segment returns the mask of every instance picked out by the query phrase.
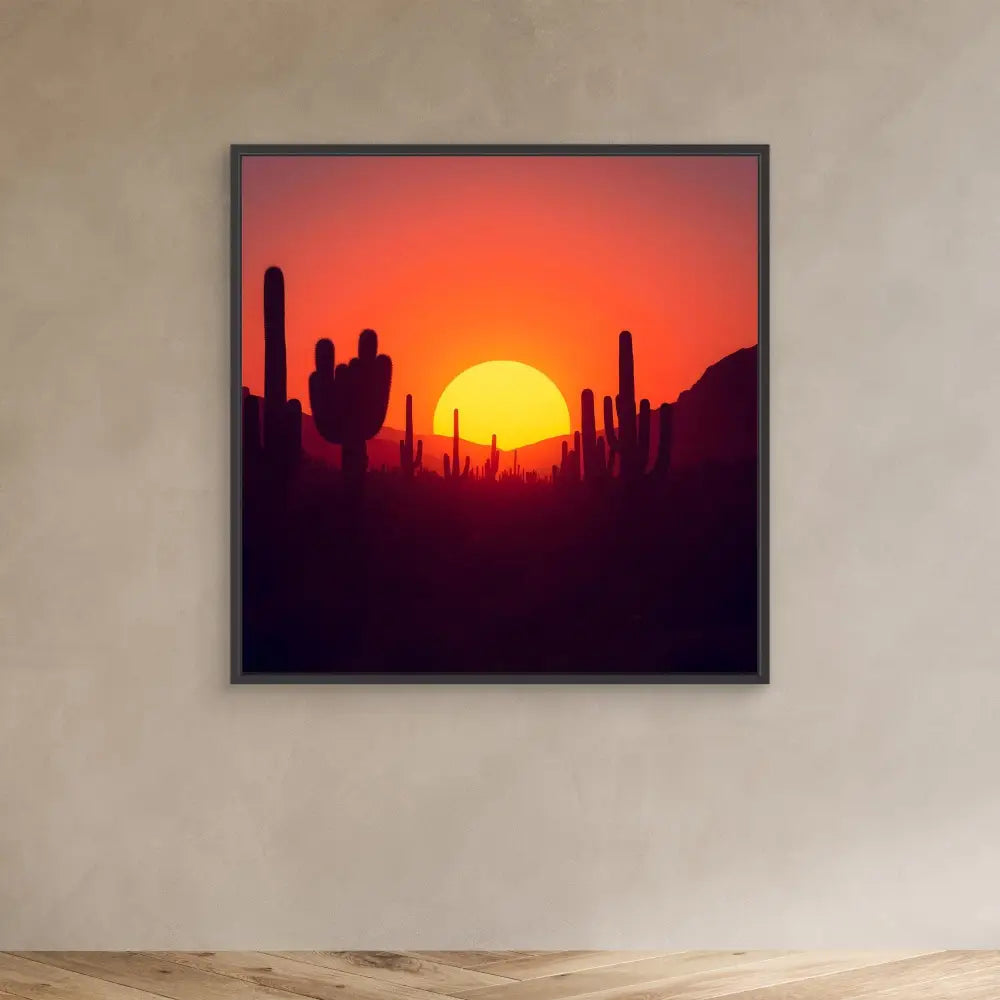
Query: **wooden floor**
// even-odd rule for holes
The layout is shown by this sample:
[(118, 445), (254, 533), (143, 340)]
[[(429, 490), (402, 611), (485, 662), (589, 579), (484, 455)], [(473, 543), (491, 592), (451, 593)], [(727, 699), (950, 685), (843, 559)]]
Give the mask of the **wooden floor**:
[(781, 952), (699, 951), (677, 952), (552, 951), (318, 952), (168, 952), (164, 953), (50, 952), (0, 953), (0, 996), (32, 1000), (148, 1000), (154, 996), (186, 1000), (291, 1000), (296, 996), (322, 1000), (434, 1000), (441, 997), (469, 1000), (700, 1000), (738, 996), (739, 1000), (1000, 1000), (1000, 952)]

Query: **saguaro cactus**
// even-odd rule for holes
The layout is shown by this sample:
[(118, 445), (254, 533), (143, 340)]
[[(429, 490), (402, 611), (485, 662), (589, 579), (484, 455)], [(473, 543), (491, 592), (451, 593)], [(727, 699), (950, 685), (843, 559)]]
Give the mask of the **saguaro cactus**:
[(375, 330), (367, 329), (361, 332), (358, 343), (358, 355), (345, 364), (335, 365), (335, 349), (332, 341), (324, 338), (317, 342), (315, 350), (315, 370), (309, 378), (310, 399), (317, 430), (328, 441), (342, 446), (342, 466), (345, 476), (357, 481), (362, 479), (367, 468), (367, 441), (376, 435), (384, 423), (391, 389), (392, 363), (388, 355), (378, 353), (378, 339)]
[(287, 372), (285, 334), (285, 297), (283, 273), (278, 267), (269, 267), (265, 273), (263, 295), (265, 361), (264, 366), (264, 441), (265, 447), (280, 440), (281, 434), (282, 413), (287, 397)]
[(596, 422), (594, 408), (594, 393), (590, 388), (582, 390), (581, 396), (581, 421), (583, 456), (583, 474), (585, 480), (592, 480), (596, 475)]
[(610, 395), (604, 397), (604, 413), (605, 435), (613, 457), (617, 454), (619, 462), (619, 473), (623, 479), (630, 480), (640, 477), (644, 474), (649, 455), (649, 434), (650, 406), (648, 400), (641, 400), (637, 413), (635, 394), (633, 346), (630, 331), (621, 331), (619, 338), (619, 391), (614, 400), (614, 408), (618, 417), (618, 425), (616, 430)]
[(595, 453), (595, 462), (596, 474), (599, 478), (607, 476), (608, 470), (608, 466), (605, 447), (605, 441), (603, 436), (598, 436), (596, 440)]
[(417, 442), (416, 451), (414, 451), (414, 442), (412, 412), (412, 395), (407, 393), (405, 411), (406, 415), (405, 432), (404, 440), (400, 442), (400, 465), (403, 475), (407, 478), (412, 478), (414, 474), (422, 465), (422, 458), (423, 444), (422, 440)]
[(500, 460), (496, 445), (497, 439), (494, 433), (491, 439), (491, 448), (489, 456), (484, 463), (483, 472), (484, 478), (490, 481), (496, 481)]
[[(596, 425), (594, 395), (591, 389), (584, 389), (581, 394), (582, 457), (584, 481), (593, 481), (606, 475), (607, 471), (604, 437), (596, 435)], [(606, 396), (606, 420), (614, 421), (610, 412), (611, 398)]]
[(579, 483), (581, 478), (581, 436), (578, 430), (574, 435), (574, 448), (570, 449), (567, 440), (563, 441), (561, 447), (561, 461), (559, 465), (552, 465), (553, 480), (561, 484), (574, 483)]
[(658, 408), (659, 432), (659, 437), (657, 454), (651, 474), (658, 478), (665, 478), (669, 472), (672, 442), (673, 404), (665, 403)]
[(285, 298), (283, 274), (279, 268), (270, 266), (265, 273), (263, 289), (264, 341), (265, 349), (263, 415), (261, 420), (260, 398), (246, 392), (243, 396), (243, 425), (244, 457), (250, 463), (260, 456), (273, 473), (284, 474), (292, 469), (301, 455), (302, 408), (298, 399), (287, 399), (287, 372), (285, 334)]
[(636, 475), (641, 475), (645, 473), (649, 457), (651, 439), (650, 434), (651, 407), (648, 399), (642, 399), (639, 406), (636, 460), (637, 466)]
[(444, 478), (449, 479), (468, 478), (470, 469), (470, 456), (466, 456), (461, 474), (459, 474), (459, 412), (457, 408), (453, 410), (453, 435), (452, 456), (451, 461), (446, 453), (443, 460)]

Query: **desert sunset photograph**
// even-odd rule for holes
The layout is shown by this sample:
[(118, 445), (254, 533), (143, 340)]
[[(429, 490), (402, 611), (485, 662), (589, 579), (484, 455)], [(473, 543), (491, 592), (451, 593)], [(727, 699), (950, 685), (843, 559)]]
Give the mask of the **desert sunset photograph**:
[(760, 301), (760, 163), (757, 155), (247, 155), (240, 159), (239, 301), (242, 672), (252, 674), (442, 676), (474, 673), (485, 678), (550, 676), (650, 677), (749, 674), (758, 671), (758, 357)]

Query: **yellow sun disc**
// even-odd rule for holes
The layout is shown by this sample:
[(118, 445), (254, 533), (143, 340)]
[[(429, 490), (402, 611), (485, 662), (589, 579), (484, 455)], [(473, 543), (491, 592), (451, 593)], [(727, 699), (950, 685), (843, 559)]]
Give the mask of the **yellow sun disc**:
[(497, 448), (508, 450), (570, 433), (570, 415), (566, 401), (555, 383), (540, 371), (524, 363), (513, 361), (489, 361), (471, 367), (454, 378), (443, 391), (434, 411), (433, 428), (435, 434), (451, 436), (453, 429), (453, 411), (458, 408), (460, 420), (460, 438), (474, 443), (489, 444), (494, 433), (497, 437)]

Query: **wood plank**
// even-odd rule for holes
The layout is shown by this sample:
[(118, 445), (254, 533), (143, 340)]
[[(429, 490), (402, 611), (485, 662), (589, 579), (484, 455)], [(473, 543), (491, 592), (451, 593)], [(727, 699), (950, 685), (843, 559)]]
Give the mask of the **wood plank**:
[(992, 968), (984, 972), (972, 972), (945, 979), (936, 984), (927, 984), (926, 991), (923, 996), (907, 990), (893, 990), (884, 994), (880, 991), (873, 995), (880, 1000), (996, 1000), (1000, 993), (1000, 970)]
[[(513, 981), (470, 990), (456, 1000), (760, 1000), (1000, 1000), (1000, 951), (925, 953), (793, 953), (685, 952), (542, 978)], [(185, 1000), (290, 1000), (296, 995), (332, 1000), (442, 1000), (446, 980), (468, 974), (461, 967), (426, 961), (417, 966), (428, 970), (428, 978), (411, 980), (434, 988), (419, 989), (407, 982), (393, 982), (288, 957), (293, 954), (321, 955), (338, 964), (349, 954), (349, 966), (390, 972), (399, 953), (106, 953), (0, 953), (0, 999), (5, 1000)], [(589, 985), (615, 983), (611, 988), (591, 990)], [(666, 975), (646, 982), (655, 968)], [(401, 970), (414, 972), (415, 967), (403, 960)], [(549, 959), (568, 953), (545, 953)]]
[(197, 953), (161, 952), (156, 955), (179, 964), (226, 976), (256, 985), (282, 990), (320, 1000), (440, 1000), (440, 994), (407, 986), (334, 970), (272, 954), (253, 952), (209, 952)]
[(618, 987), (637, 986), (644, 983), (657, 982), (705, 971), (719, 970), (789, 954), (788, 952), (704, 951), (670, 953), (652, 958), (552, 977), (517, 981), (505, 986), (496, 986), (460, 992), (452, 995), (466, 1000), (562, 1000)]
[(360, 952), (304, 951), (300, 952), (283, 951), (267, 953), (340, 971), (409, 986), (454, 995), (462, 989), (482, 989), (516, 982), (510, 979), (475, 970), (447, 965), (414, 955), (397, 952), (370, 951)]
[(751, 962), (734, 968), (710, 971), (632, 986), (619, 987), (581, 995), (589, 1000), (714, 1000), (734, 993), (789, 983), (804, 979), (873, 966), (918, 956), (921, 952), (811, 952), (789, 954), (784, 956)]
[(61, 969), (18, 955), (0, 952), (0, 989), (25, 1000), (151, 1000), (155, 994), (104, 981)]
[(1000, 997), (1000, 952), (941, 952), (853, 971), (803, 980), (796, 983), (738, 992), (738, 1000), (877, 1000), (944, 1000), (948, 998), (978, 998), (983, 995), (990, 1000)]
[(543, 953), (538, 951), (468, 951), (454, 950), (452, 951), (407, 951), (406, 954), (422, 957), (441, 964), (472, 970), (480, 969), (492, 964), (510, 959), (531, 957)]
[(669, 952), (664, 951), (572, 951), (550, 952), (492, 963), (484, 967), (489, 973), (519, 980), (524, 980), (571, 973), (661, 956)]
[[(248, 992), (247, 985), (240, 980), (180, 965), (152, 953), (104, 952), (44, 952), (30, 954), (38, 961), (63, 969), (178, 1000), (244, 1000)], [(260, 1000), (290, 1000), (288, 992), (256, 987), (253, 995)]]

